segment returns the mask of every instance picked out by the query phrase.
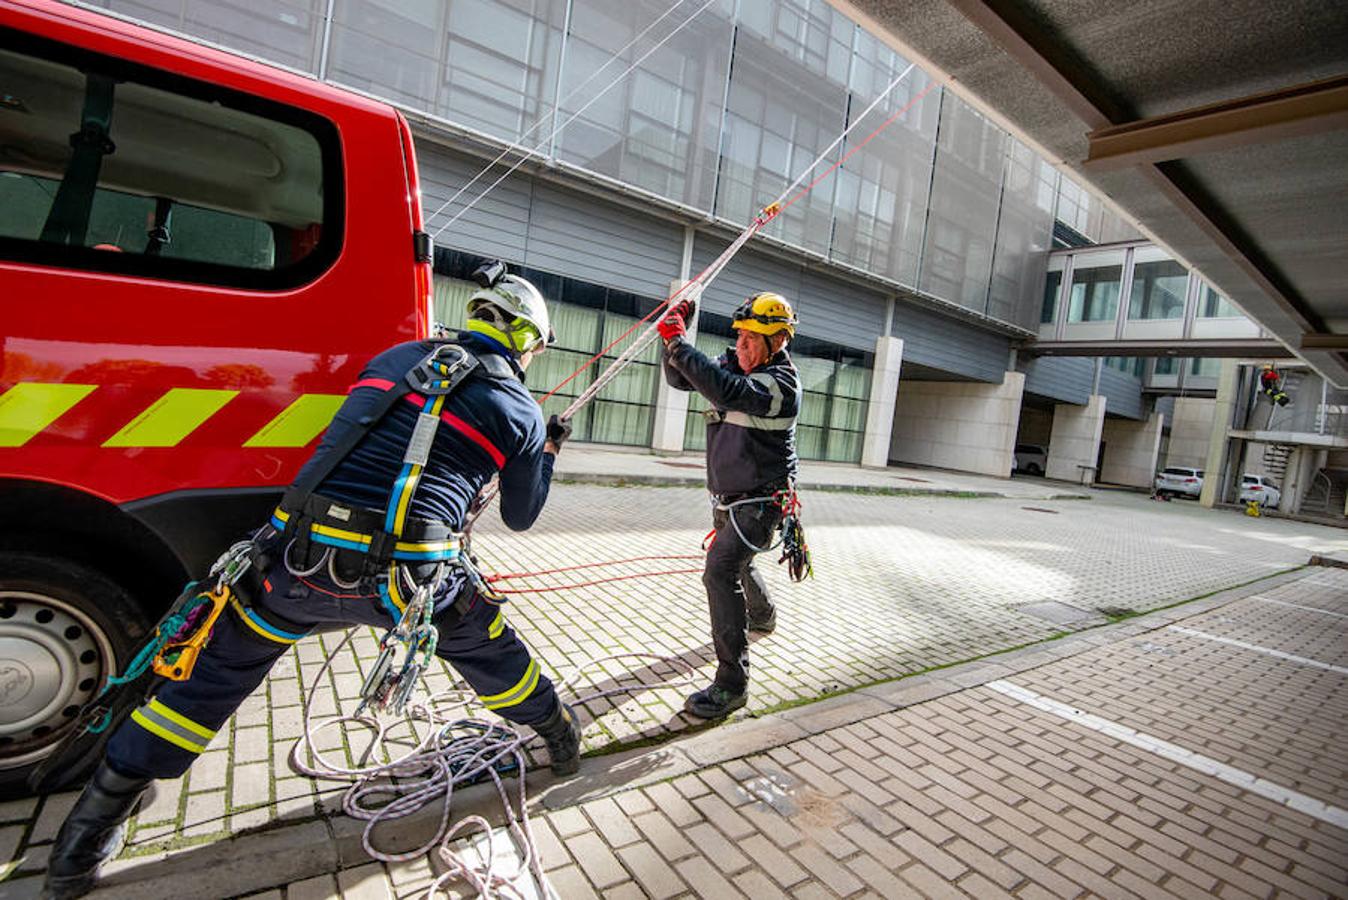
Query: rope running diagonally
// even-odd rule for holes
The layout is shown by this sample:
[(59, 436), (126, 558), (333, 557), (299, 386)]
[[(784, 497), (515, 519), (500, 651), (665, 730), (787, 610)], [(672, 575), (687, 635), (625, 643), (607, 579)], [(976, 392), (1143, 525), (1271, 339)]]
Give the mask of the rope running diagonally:
[[(745, 244), (773, 219), (810, 192), (825, 178), (844, 164), (852, 156), (925, 97), (937, 82), (932, 81), (806, 186), (800, 187), (805, 180), (914, 69), (916, 64), (910, 64), (887, 85), (855, 120), (771, 203), (767, 205), (713, 262), (584, 363), (540, 399), (544, 402), (644, 324), (646, 328), (590, 385), (575, 398), (558, 417), (568, 421), (654, 341), (659, 332), (651, 319), (686, 296), (696, 300)], [(483, 489), (468, 522), (469, 529), (494, 498), (500, 486), (494, 482)]]
[[(593, 97), (552, 130), (550, 134), (532, 148), (525, 151), (525, 155), (434, 232), (431, 236), (434, 240), (446, 229), (450, 227), (543, 147), (548, 144), (573, 121), (640, 66), (643, 62), (718, 0), (707, 0), (698, 9), (637, 59)], [(427, 223), (461, 196), (463, 192), (499, 162), (511, 150), (519, 145), (513, 144), (426, 219)], [(610, 62), (619, 57), (638, 42), (653, 26), (670, 14), (684, 0), (679, 0), (672, 7), (611, 58)], [(593, 75), (562, 100), (569, 99), (594, 77)], [(545, 120), (541, 119), (525, 136), (533, 131)], [(607, 66), (607, 61), (594, 75)], [(553, 109), (553, 122), (558, 110)]]
[[(520, 882), (527, 875), (548, 899), (559, 896), (546, 880), (525, 805), (525, 748), (529, 739), (504, 723), (471, 718), (448, 719), (437, 711), (450, 703), (459, 708), (471, 694), (457, 689), (432, 695), (400, 722), (384, 723), (370, 716), (339, 715), (314, 727), (312, 697), (339, 652), (353, 636), (353, 630), (325, 660), (305, 695), (304, 731), (291, 752), (294, 768), (313, 777), (354, 780), (343, 799), (344, 812), (367, 823), (361, 841), (370, 857), (387, 862), (406, 861), (436, 849), (448, 869), (427, 889), (431, 898), (451, 880), (461, 879), (483, 896), (523, 897), (527, 892)], [(690, 289), (700, 293), (750, 238), (922, 98), (930, 85), (801, 191), (787, 198), (912, 69), (910, 65), (817, 160), (804, 170), (775, 203), (769, 204), (711, 265), (630, 329), (628, 334)], [(450, 812), (455, 786), (484, 778), (491, 779), (506, 811), (508, 834), (521, 860), (513, 874), (496, 871), (493, 826), (481, 816), (470, 816), (450, 826)], [(416, 739), (401, 757), (359, 766), (340, 765), (325, 758), (314, 740), (323, 729), (355, 723), (374, 732), (373, 742), (362, 758), (387, 757), (383, 743), (398, 724), (407, 724)], [(441, 804), (439, 824), (431, 841), (406, 852), (382, 852), (373, 844), (375, 826), (413, 813), (438, 800)], [(590, 665), (628, 657), (653, 659), (682, 672), (682, 678), (691, 684), (695, 669), (680, 659), (653, 654), (629, 653), (586, 662), (558, 686), (574, 690), (573, 681)], [(450, 843), (473, 826), (486, 833), (484, 859), (475, 863), (451, 851)], [(647, 345), (656, 331), (652, 324), (600, 377), (606, 383)], [(519, 775), (517, 802), (513, 804), (497, 766), (506, 761)], [(574, 699), (576, 705), (646, 686), (613, 687)], [(600, 383), (578, 396), (568, 409), (568, 418), (602, 388)], [(554, 570), (565, 571), (614, 563), (596, 563)], [(502, 580), (540, 573), (513, 573), (496, 578)], [(661, 686), (682, 689), (676, 681)], [(647, 573), (616, 578), (646, 577)]]

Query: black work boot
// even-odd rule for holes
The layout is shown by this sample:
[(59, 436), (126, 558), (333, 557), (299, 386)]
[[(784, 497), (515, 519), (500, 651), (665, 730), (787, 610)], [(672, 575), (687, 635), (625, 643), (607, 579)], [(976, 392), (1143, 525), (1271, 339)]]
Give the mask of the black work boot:
[(126, 777), (115, 772), (105, 762), (100, 764), (60, 828), (51, 852), (42, 897), (58, 900), (81, 897), (92, 889), (100, 866), (120, 853), (126, 834), (126, 823), (152, 779)]
[(684, 708), (689, 714), (702, 719), (711, 719), (722, 718), (737, 709), (744, 707), (747, 702), (747, 691), (733, 693), (714, 683), (707, 688), (693, 694), (686, 699)]
[(549, 754), (552, 774), (563, 776), (575, 774), (579, 767), (581, 733), (570, 707), (559, 701), (557, 708), (546, 720), (531, 727), (545, 740)]

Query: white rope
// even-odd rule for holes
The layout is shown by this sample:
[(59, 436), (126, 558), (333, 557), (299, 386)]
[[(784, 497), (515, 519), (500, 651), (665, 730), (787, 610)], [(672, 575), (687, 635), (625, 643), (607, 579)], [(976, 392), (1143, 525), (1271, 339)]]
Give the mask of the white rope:
[[(633, 38), (629, 43), (615, 53), (579, 85), (558, 101), (550, 116), (554, 124), (561, 106), (581, 91), (595, 78), (634, 46), (657, 25), (674, 12), (685, 0), (677, 0), (674, 4)], [(502, 152), (424, 220), (428, 223), (448, 207), (512, 151), (519, 151), (526, 154), (526, 158), (532, 152), (513, 140)], [(526, 139), (545, 123), (550, 118), (546, 116), (541, 118), (520, 137), (519, 141)]]
[[(640, 66), (648, 58), (708, 8), (719, 0), (707, 0), (696, 11), (666, 35), (594, 96), (553, 130), (549, 135), (531, 149), (500, 176), (431, 235), (433, 239), (457, 221), (543, 147), (548, 144), (573, 121)], [(460, 195), (456, 194), (454, 198), (442, 205), (432, 216), (427, 218), (428, 222)], [(555, 122), (556, 109), (552, 115)], [(635, 44), (639, 38), (627, 45)], [(493, 162), (488, 168), (497, 163)]]
[[(781, 205), (805, 180), (898, 85), (915, 68), (915, 64), (909, 64), (824, 151), (817, 156), (776, 199), (766, 207), (698, 277), (678, 290), (664, 302), (671, 306), (687, 290), (695, 301), (754, 234), (768, 223)], [(590, 401), (652, 342), (658, 333), (658, 324), (653, 322), (559, 415), (561, 419), (568, 420)]]
[[(304, 693), (304, 730), (291, 749), (291, 768), (314, 779), (352, 781), (341, 802), (345, 814), (366, 822), (361, 844), (371, 858), (385, 863), (405, 862), (435, 851), (447, 869), (428, 887), (425, 897), (430, 900), (454, 881), (463, 881), (483, 898), (522, 898), (533, 895), (520, 882), (530, 878), (546, 900), (562, 900), (546, 878), (527, 810), (525, 750), (530, 740), (505, 721), (440, 715), (440, 708), (459, 710), (476, 700), (472, 691), (455, 687), (429, 696), (423, 704), (413, 704), (405, 718), (384, 722), (371, 715), (336, 715), (315, 725), (312, 699), (335, 659), (356, 632), (352, 629), (326, 658)], [(497, 871), (494, 827), (484, 816), (470, 815), (450, 825), (454, 788), (484, 779), (492, 780), (505, 812), (507, 833), (520, 860), (513, 872)], [(404, 853), (379, 850), (374, 843), (374, 828), (413, 814), (437, 801), (440, 805), (439, 822), (431, 839)], [(327, 728), (343, 731), (352, 723), (373, 733), (359, 765), (345, 765), (331, 760), (317, 749), (316, 738)], [(557, 684), (557, 691), (575, 691), (582, 672), (598, 664), (630, 657), (665, 662), (682, 677), (660, 685), (660, 689), (682, 689), (692, 684), (696, 669), (681, 658), (645, 653), (623, 653), (587, 660)], [(370, 762), (389, 755), (386, 746), (391, 731), (405, 724), (416, 738), (413, 747), (394, 759)], [(476, 830), (486, 835), (476, 861), (452, 849), (455, 840)], [(592, 692), (568, 702), (581, 707), (602, 698), (652, 687), (639, 683)], [(519, 790), (512, 801), (497, 765), (508, 760), (513, 767)]]

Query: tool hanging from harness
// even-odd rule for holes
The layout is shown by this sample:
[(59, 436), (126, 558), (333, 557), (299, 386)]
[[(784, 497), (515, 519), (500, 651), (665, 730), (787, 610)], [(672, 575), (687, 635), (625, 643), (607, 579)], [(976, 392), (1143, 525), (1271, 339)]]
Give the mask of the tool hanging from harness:
[(189, 678), (199, 655), (208, 642), (214, 626), (225, 606), (235, 599), (234, 585), (257, 561), (256, 547), (251, 540), (234, 544), (212, 566), (206, 584), (214, 577), (214, 585), (203, 589), (203, 582), (189, 582), (157, 624), (152, 636), (127, 665), (121, 675), (110, 674), (100, 692), (82, 708), (68, 734), (28, 776), (28, 786), (37, 793), (49, 793), (65, 786), (73, 776), (78, 776), (95, 757), (101, 755), (108, 739), (133, 710), (144, 704), (166, 680), (183, 681)]
[[(801, 519), (802, 504), (793, 484), (788, 484), (785, 488), (764, 496), (745, 498), (729, 502), (722, 502), (713, 496), (712, 501), (716, 508), (724, 510), (737, 536), (744, 545), (755, 552), (768, 552), (780, 546), (783, 551), (777, 563), (786, 563), (791, 580), (798, 583), (813, 575), (810, 553)], [(765, 546), (755, 545), (743, 532), (735, 516), (735, 510), (741, 506), (772, 503), (781, 507), (782, 516), (775, 529), (776, 537)], [(717, 532), (714, 528), (703, 540), (703, 550), (708, 549), (715, 540)]]
[[(434, 655), (439, 633), (433, 624), (434, 598), (449, 565), (459, 566), (474, 589), (463, 591), (453, 606), (453, 615), (463, 616), (476, 593), (495, 603), (506, 599), (488, 586), (473, 561), (465, 534), (453, 531), (447, 524), (410, 517), (412, 500), (427, 462), (449, 398), (468, 377), (514, 378), (516, 374), (504, 358), (492, 354), (476, 355), (457, 343), (441, 343), (409, 371), (401, 383), (371, 380), (356, 385), (385, 391), (375, 408), (345, 433), (318, 465), (309, 467), (285, 495), (270, 524), (281, 536), (282, 561), (291, 573), (304, 578), (324, 567), (335, 584), (349, 588), (363, 586), (386, 608), (394, 623), (381, 639), (381, 652), (363, 684), (361, 708), (390, 709), (401, 715), (418, 680)], [(334, 502), (314, 491), (403, 396), (421, 404), (418, 416), (384, 513)], [(356, 580), (344, 580), (338, 572), (337, 552), (354, 551), (364, 557)], [(314, 544), (324, 547), (314, 563)], [(404, 653), (400, 666), (395, 664), (400, 650)]]

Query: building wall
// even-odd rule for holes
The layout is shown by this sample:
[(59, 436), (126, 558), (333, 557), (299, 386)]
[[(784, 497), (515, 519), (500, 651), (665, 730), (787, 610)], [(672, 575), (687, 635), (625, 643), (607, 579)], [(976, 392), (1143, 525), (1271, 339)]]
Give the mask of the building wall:
[(1085, 467), (1095, 467), (1104, 423), (1106, 399), (1099, 395), (1092, 395), (1086, 405), (1060, 404), (1055, 408), (1046, 472), (1046, 477), (1088, 484), (1093, 477), (1093, 470)]
[(1023, 388), (1023, 376), (1009, 371), (1003, 383), (992, 385), (964, 382), (911, 381), (899, 383), (889, 454), (890, 462), (925, 465), (1004, 477), (1010, 474)]
[(1182, 466), (1203, 468), (1206, 463), (1216, 403), (1215, 398), (1195, 398), (1175, 397), (1173, 419), (1170, 424), (1170, 436), (1168, 450), (1162, 466)]
[(1102, 469), (1099, 480), (1107, 483), (1149, 488), (1153, 485), (1157, 465), (1163, 418), (1160, 414), (1154, 414), (1142, 422), (1116, 418), (1106, 418), (1102, 432), (1102, 440), (1105, 446)]
[(1094, 376), (1095, 360), (1090, 358), (1064, 357), (1038, 357), (1026, 362), (1022, 370), (1026, 376), (1026, 392), (1062, 402), (1085, 404), (1090, 396)]
[(1019, 431), (1017, 437), (1017, 443), (1035, 444), (1046, 447), (1048, 446), (1052, 435), (1053, 415), (1052, 411), (1035, 408), (1023, 407), (1021, 411)]

